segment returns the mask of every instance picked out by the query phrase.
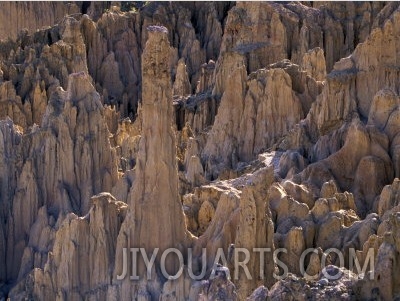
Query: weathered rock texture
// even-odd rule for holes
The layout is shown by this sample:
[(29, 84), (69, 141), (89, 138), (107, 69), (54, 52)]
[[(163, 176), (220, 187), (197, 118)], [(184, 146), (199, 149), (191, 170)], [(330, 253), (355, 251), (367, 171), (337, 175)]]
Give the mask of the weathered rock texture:
[[(0, 300), (147, 300), (394, 300), (400, 298), (399, 258), (400, 162), (400, 113), (399, 60), (400, 14), (398, 2), (279, 2), (164, 2), (44, 3), (4, 2), (0, 7)], [(171, 279), (161, 274), (161, 253), (170, 246), (180, 250), (184, 258), (181, 278)], [(130, 279), (132, 264), (129, 248), (143, 248), (149, 257), (159, 247), (150, 279), (146, 280), (146, 270), (142, 258), (137, 262), (139, 280)], [(252, 277), (248, 278), (242, 267), (235, 264), (237, 251), (248, 249), (251, 256), (246, 265)], [(180, 269), (178, 258), (173, 255), (166, 260), (166, 271), (172, 275)], [(128, 270), (125, 279), (117, 279), (123, 270), (124, 248), (128, 248)], [(215, 257), (221, 249), (225, 256), (214, 277)], [(367, 270), (363, 272), (349, 261), (354, 255)], [(270, 248), (263, 261), (253, 249)], [(335, 252), (328, 252), (333, 247), (344, 254), (344, 263)], [(199, 274), (204, 270), (202, 279), (191, 279), (190, 273)], [(328, 279), (325, 273), (338, 275), (337, 279)], [(285, 272), (287, 266), (288, 277), (274, 277)], [(303, 251), (313, 249), (305, 258)], [(203, 248), (208, 256), (203, 262)]]
[[(191, 245), (191, 236), (186, 230), (185, 221), (178, 191), (178, 175), (176, 159), (176, 151), (175, 134), (172, 126), (173, 120), (172, 91), (168, 58), (170, 49), (167, 28), (159, 26), (150, 26), (145, 50), (142, 57), (142, 107), (141, 111), (142, 121), (141, 137), (135, 171), (135, 181), (127, 201), (130, 207), (127, 217), (123, 224), (118, 237), (117, 250), (119, 251), (123, 248), (138, 247), (144, 247), (149, 255), (157, 247), (160, 251), (155, 262), (159, 267), (162, 252), (169, 248), (176, 247), (185, 254), (185, 249)], [(127, 299), (136, 292), (130, 291), (131, 283), (128, 277), (122, 284), (120, 293), (121, 299)], [(177, 274), (179, 267), (179, 261), (170, 259), (165, 270), (171, 275)], [(147, 288), (154, 299), (159, 297), (156, 291), (156, 284), (149, 283)], [(119, 252), (117, 256), (116, 270), (119, 274), (122, 269)], [(145, 276), (144, 265), (139, 265), (138, 275)], [(164, 280), (157, 277), (154, 281), (162, 282)]]
[[(3, 121), (8, 129), (8, 134), (2, 137), (16, 146), (11, 153), (7, 153), (7, 148), (3, 153), (4, 168), (12, 172), (6, 177), (8, 185), (3, 187), (5, 208), (7, 213), (5, 219), (7, 227), (6, 244), (7, 249), (6, 279), (20, 279), (30, 268), (43, 267), (45, 261), (32, 259), (24, 262), (25, 252), (33, 252), (31, 256), (46, 256), (52, 244), (50, 236), (39, 243), (34, 242), (38, 230), (34, 230), (34, 224), (48, 223), (53, 227), (56, 220), (70, 212), (82, 215), (88, 212), (91, 196), (102, 191), (109, 191), (118, 179), (115, 149), (110, 147), (109, 132), (106, 126), (99, 94), (95, 91), (86, 74), (82, 72), (70, 74), (68, 91), (63, 91), (61, 87), (53, 94), (43, 118), (42, 125), (31, 128), (30, 132), (16, 140), (18, 133), (11, 121)], [(21, 259), (25, 264), (21, 266)]]
[(35, 3), (29, 2), (11, 2), (5, 1), (0, 4), (0, 39), (6, 39), (8, 38), (15, 39), (21, 30), (26, 30), (27, 33), (32, 33), (41, 28), (44, 27), (50, 26), (59, 22), (67, 15), (78, 13), (80, 13), (80, 7), (74, 3), (50, 2), (39, 2)]

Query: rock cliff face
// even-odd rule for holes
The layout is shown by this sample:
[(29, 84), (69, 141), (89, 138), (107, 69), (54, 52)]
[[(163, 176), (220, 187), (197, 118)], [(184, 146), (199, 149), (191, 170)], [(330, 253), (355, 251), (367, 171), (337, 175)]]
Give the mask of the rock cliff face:
[(35, 3), (27, 2), (22, 2), (18, 3), (12, 2), (3, 2), (0, 6), (1, 15), (0, 32), (0, 39), (8, 39), (6, 38), (16, 39), (21, 30), (25, 31), (21, 34), (32, 33), (39, 29), (55, 24), (61, 21), (65, 16), (82, 12), (79, 6), (73, 3), (67, 3), (69, 4), (53, 2), (54, 3), (44, 2)]
[[(400, 205), (400, 110), (399, 63), (400, 11), (396, 2), (280, 2), (215, 2), (181, 3), (177, 2), (45, 3), (4, 2), (0, 7), (0, 300), (223, 300), (395, 300), (400, 297), (399, 259), (400, 245), (399, 215)], [(177, 254), (162, 255), (169, 247), (182, 254), (182, 261)], [(153, 266), (147, 269), (147, 262), (158, 247)]]
[[(6, 206), (6, 245), (7, 249), (6, 279), (19, 279), (34, 267), (43, 267), (49, 248), (52, 244), (51, 235), (35, 242), (39, 230), (34, 230), (36, 224), (48, 224), (53, 227), (58, 219), (71, 212), (80, 215), (86, 214), (89, 209), (91, 196), (100, 192), (110, 190), (118, 179), (115, 150), (110, 147), (109, 132), (104, 122), (103, 111), (99, 95), (94, 89), (85, 73), (74, 73), (69, 76), (68, 91), (63, 91), (61, 87), (53, 94), (43, 118), (42, 125), (33, 127), (19, 139), (13, 138), (18, 132), (10, 120), (4, 122), (8, 132), (3, 141), (11, 141), (10, 145), (15, 145), (14, 150), (8, 153), (6, 147), (3, 156), (4, 167), (12, 171), (6, 178), (8, 185), (3, 186)], [(42, 256), (41, 260), (33, 259)], [(50, 170), (47, 166), (53, 166)]]

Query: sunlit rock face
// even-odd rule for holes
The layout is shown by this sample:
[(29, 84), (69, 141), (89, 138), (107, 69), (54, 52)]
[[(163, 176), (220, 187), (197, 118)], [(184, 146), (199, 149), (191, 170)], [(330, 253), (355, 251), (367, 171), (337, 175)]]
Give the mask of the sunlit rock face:
[(400, 113), (399, 65), (400, 11), (397, 2), (267, 2), (148, 2), (60, 3), (46, 2), (3, 2), (0, 9), (0, 300), (239, 300), (395, 300), (400, 297), (399, 258), (400, 162)]

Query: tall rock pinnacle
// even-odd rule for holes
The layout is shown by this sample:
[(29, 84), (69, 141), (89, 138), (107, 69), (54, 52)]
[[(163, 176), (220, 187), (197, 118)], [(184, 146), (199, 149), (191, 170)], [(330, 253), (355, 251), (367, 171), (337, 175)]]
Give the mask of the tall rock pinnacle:
[(162, 250), (169, 247), (174, 247), (176, 242), (184, 242), (186, 237), (184, 217), (178, 191), (178, 177), (177, 168), (175, 134), (172, 127), (173, 121), (172, 92), (169, 63), (170, 49), (166, 27), (149, 26), (149, 37), (142, 58), (142, 76), (143, 80), (142, 89), (142, 134), (136, 172), (136, 182), (130, 200), (130, 204), (134, 210), (136, 219), (147, 223), (152, 226), (144, 225), (135, 230), (135, 241), (140, 242), (140, 246), (146, 247), (150, 249), (158, 247)]
[[(178, 173), (177, 168), (175, 134), (172, 127), (173, 121), (172, 90), (169, 62), (170, 50), (167, 28), (151, 25), (148, 29), (149, 36), (142, 57), (142, 107), (141, 111), (142, 117), (142, 133), (136, 170), (136, 178), (128, 199), (130, 211), (128, 216), (119, 235), (117, 253), (125, 247), (134, 247), (145, 248), (150, 257), (155, 248), (159, 248), (156, 263), (156, 269), (163, 251), (172, 247), (182, 250), (187, 244), (188, 233), (186, 227), (178, 190)], [(174, 275), (179, 269), (177, 256), (172, 255), (168, 259), (165, 266), (166, 270), (170, 275)], [(117, 254), (116, 270), (122, 261), (117, 258), (121, 254)], [(144, 271), (139, 262), (139, 278)]]

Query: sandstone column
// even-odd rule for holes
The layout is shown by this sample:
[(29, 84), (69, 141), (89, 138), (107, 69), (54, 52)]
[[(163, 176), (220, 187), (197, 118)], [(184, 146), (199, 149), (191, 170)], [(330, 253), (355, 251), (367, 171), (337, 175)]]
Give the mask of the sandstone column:
[[(122, 270), (121, 259), (122, 248), (129, 247), (145, 248), (150, 258), (154, 249), (159, 248), (156, 263), (156, 270), (160, 272), (159, 265), (162, 252), (167, 248), (174, 247), (182, 251), (187, 244), (188, 234), (184, 220), (184, 216), (178, 190), (178, 173), (177, 168), (175, 134), (172, 126), (173, 122), (172, 89), (169, 64), (170, 48), (167, 29), (159, 26), (149, 26), (148, 31), (148, 39), (142, 57), (142, 135), (140, 143), (135, 174), (135, 181), (128, 197), (129, 212), (119, 235), (117, 253), (116, 271), (118, 274)], [(173, 276), (179, 269), (179, 262), (175, 254), (170, 254), (166, 262), (166, 271)], [(139, 263), (139, 276), (142, 280), (146, 272)], [(147, 289), (154, 292), (156, 284), (147, 284)], [(128, 284), (124, 280), (123, 289)], [(156, 278), (161, 279), (152, 274), (152, 279)]]
[(140, 226), (134, 229), (134, 243), (138, 242), (141, 247), (146, 247), (151, 251), (158, 246), (161, 250), (171, 247), (175, 247), (184, 242), (186, 237), (186, 230), (183, 212), (178, 190), (178, 174), (177, 170), (175, 134), (172, 126), (173, 122), (172, 89), (170, 75), (170, 47), (166, 28), (157, 26), (149, 26), (149, 37), (142, 58), (142, 138), (140, 145), (136, 170), (136, 182), (130, 200), (130, 205), (134, 210), (135, 217)]

